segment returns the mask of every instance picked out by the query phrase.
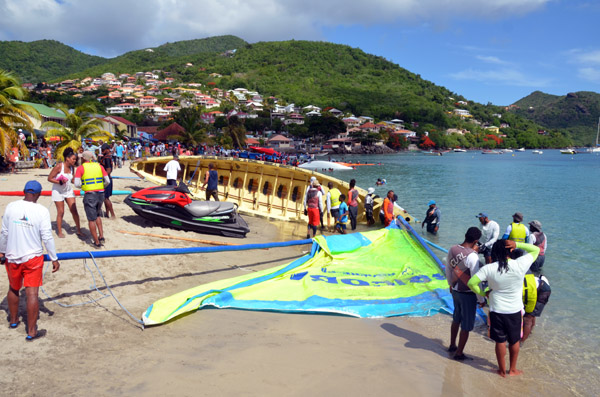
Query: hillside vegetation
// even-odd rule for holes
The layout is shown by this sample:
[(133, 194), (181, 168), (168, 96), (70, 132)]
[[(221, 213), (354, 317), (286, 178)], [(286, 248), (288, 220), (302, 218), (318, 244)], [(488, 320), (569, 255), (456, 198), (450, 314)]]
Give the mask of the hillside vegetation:
[(564, 96), (551, 95), (537, 91), (515, 103), (519, 108), (512, 109), (514, 113), (549, 128), (558, 129), (568, 132), (572, 137), (575, 144), (588, 146), (595, 143), (598, 121), (600, 114), (600, 94), (586, 91), (571, 93)]

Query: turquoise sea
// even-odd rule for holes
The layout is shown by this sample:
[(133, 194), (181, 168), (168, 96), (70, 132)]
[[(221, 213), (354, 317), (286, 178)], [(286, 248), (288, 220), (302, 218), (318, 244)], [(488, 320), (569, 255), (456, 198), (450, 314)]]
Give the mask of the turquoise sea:
[[(442, 213), (442, 222), (437, 237), (422, 232), (424, 237), (444, 248), (462, 242), (467, 227), (480, 225), (475, 215), (486, 211), (490, 218), (499, 223), (502, 235), (515, 212), (523, 212), (525, 224), (536, 219), (541, 222), (548, 239), (548, 247), (543, 272), (549, 279), (552, 289), (552, 295), (526, 346), (528, 351), (534, 351), (545, 372), (565, 385), (577, 395), (597, 395), (600, 391), (600, 288), (598, 278), (600, 274), (600, 216), (596, 207), (600, 200), (600, 157), (596, 154), (563, 155), (557, 150), (545, 150), (541, 156), (530, 151), (509, 153), (498, 155), (484, 155), (477, 151), (430, 156), (416, 153), (364, 156), (343, 156), (345, 162), (382, 163), (382, 165), (357, 167), (355, 171), (338, 171), (333, 174), (343, 180), (356, 179), (359, 187), (375, 187), (377, 194), (383, 196), (392, 188), (399, 197), (398, 203), (419, 220), (423, 219), (429, 200), (435, 200)], [(388, 185), (376, 187), (376, 178), (385, 178)], [(446, 255), (436, 250), (441, 258)], [(341, 156), (333, 156), (341, 161)]]

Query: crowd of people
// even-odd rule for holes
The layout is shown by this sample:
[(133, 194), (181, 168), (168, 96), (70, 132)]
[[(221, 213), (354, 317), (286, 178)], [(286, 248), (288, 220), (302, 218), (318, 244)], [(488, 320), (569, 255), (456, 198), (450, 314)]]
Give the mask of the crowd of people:
[[(455, 360), (463, 361), (469, 359), (464, 353), (466, 343), (475, 323), (477, 307), (489, 306), (488, 336), (494, 341), (499, 376), (518, 375), (522, 373), (516, 366), (521, 344), (529, 337), (534, 326), (536, 317), (540, 316), (544, 307), (548, 301), (551, 292), (548, 280), (541, 272), (547, 247), (547, 240), (540, 221), (536, 220), (529, 222), (529, 227), (523, 225), (523, 213), (517, 212), (512, 215), (513, 221), (506, 229), (502, 237), (498, 223), (490, 219), (485, 211), (476, 215), (481, 225), (481, 229), (473, 226), (468, 229), (462, 243), (450, 248), (447, 258), (446, 275), (454, 305), (453, 319), (451, 326), (449, 351)], [(509, 364), (507, 373), (506, 360), (507, 343), (509, 355)]]

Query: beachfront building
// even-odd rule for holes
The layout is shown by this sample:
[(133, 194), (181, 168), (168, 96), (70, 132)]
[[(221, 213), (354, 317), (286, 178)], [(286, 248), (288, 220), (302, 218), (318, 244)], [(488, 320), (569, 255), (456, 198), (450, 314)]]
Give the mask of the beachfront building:
[(110, 123), (115, 126), (113, 130), (108, 132), (115, 134), (117, 130), (125, 130), (128, 137), (135, 138), (138, 136), (137, 131), (137, 125), (122, 117), (118, 116), (110, 115), (112, 116), (107, 116), (103, 118), (103, 120)]
[(290, 148), (291, 146), (292, 140), (280, 134), (278, 134), (269, 138), (267, 142), (267, 146), (268, 146), (275, 149), (279, 149)]

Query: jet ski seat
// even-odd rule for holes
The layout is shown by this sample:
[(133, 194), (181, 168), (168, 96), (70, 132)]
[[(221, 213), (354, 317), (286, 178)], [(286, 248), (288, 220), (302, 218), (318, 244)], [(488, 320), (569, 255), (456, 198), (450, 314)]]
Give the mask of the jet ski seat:
[(192, 216), (196, 217), (209, 216), (225, 215), (229, 214), (234, 211), (235, 207), (234, 203), (228, 202), (204, 201), (193, 201), (184, 207), (185, 210), (189, 212)]

